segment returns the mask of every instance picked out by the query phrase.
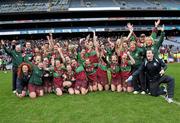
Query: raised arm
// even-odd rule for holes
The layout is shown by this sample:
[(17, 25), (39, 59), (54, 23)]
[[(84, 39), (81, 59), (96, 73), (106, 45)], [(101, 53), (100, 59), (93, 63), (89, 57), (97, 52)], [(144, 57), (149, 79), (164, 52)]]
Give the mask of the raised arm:
[(133, 57), (131, 56), (129, 51), (128, 50), (127, 54), (130, 59), (131, 65), (135, 64), (135, 61)]
[(128, 23), (127, 25), (129, 32), (130, 30), (128, 37), (127, 36), (126, 40), (129, 40), (131, 37), (133, 33), (133, 31), (134, 29), (132, 24)]
[(127, 27), (130, 32), (128, 36), (127, 40), (134, 41), (136, 41), (136, 43), (139, 39), (133, 31), (134, 29), (133, 24), (129, 23), (128, 22)]
[(63, 48), (59, 47), (58, 50), (59, 53), (63, 62), (64, 63), (65, 63), (65, 59), (63, 53), (62, 54), (62, 49)]
[(7, 48), (5, 45), (4, 41), (2, 40), (1, 39), (1, 43), (5, 52), (9, 55), (12, 56), (12, 51), (8, 49)]
[(160, 23), (160, 19), (159, 18), (156, 22), (155, 20), (155, 26), (152, 30), (152, 32), (150, 36), (154, 39), (158, 38), (157, 37), (157, 35), (158, 29), (157, 29)]
[(157, 45), (158, 50), (162, 44), (164, 40), (165, 34), (164, 30), (165, 26), (164, 25), (160, 28), (161, 32), (160, 39), (159, 40), (156, 45)]
[(96, 33), (93, 29), (93, 40), (94, 46), (98, 46), (99, 42), (98, 44), (97, 39)]
[(85, 41), (85, 38), (81, 38), (78, 43), (78, 46), (76, 52), (77, 50), (77, 54), (78, 53), (82, 51), (82, 47), (81, 44), (84, 39)]
[(111, 41), (110, 37), (107, 38), (109, 39), (107, 39), (109, 44), (114, 47), (115, 44), (112, 42)]
[(86, 36), (85, 41), (85, 47), (88, 48), (88, 42), (90, 38), (90, 34)]
[(54, 47), (54, 41), (52, 33), (50, 33), (49, 36), (46, 36), (49, 44), (51, 49), (52, 48)]

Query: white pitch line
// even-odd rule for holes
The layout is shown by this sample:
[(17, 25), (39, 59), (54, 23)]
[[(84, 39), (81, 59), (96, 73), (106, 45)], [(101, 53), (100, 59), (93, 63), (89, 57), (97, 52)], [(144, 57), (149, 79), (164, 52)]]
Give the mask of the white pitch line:
[[(180, 102), (173, 100), (173, 103), (179, 106), (180, 106)], [(165, 99), (165, 96), (160, 95), (160, 97), (161, 97)]]
[(172, 102), (180, 106), (180, 102), (174, 100), (174, 102)]

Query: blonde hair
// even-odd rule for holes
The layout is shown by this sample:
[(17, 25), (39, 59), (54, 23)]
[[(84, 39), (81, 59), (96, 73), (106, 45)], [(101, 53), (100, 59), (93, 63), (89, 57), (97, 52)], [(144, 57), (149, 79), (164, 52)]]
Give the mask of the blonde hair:
[(120, 51), (121, 51), (123, 47), (123, 43), (126, 42), (127, 42), (127, 38), (126, 37), (122, 37), (119, 39), (117, 39), (115, 47), (115, 50), (119, 52)]
[(154, 41), (152, 37), (150, 36), (145, 38), (145, 42), (146, 44), (147, 40), (151, 40), (153, 45), (154, 43)]

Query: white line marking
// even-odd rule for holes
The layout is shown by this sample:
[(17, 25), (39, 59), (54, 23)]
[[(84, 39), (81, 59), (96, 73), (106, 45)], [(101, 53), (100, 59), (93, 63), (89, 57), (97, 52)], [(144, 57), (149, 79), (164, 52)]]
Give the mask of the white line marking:
[[(173, 103), (179, 106), (180, 106), (180, 102), (173, 100)], [(159, 96), (165, 99), (165, 96), (161, 95)]]

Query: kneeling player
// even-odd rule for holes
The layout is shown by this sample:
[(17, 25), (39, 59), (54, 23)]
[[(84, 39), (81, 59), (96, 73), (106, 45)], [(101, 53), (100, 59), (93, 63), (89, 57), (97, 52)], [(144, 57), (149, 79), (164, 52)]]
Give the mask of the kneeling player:
[(75, 83), (76, 79), (75, 81), (74, 71), (72, 71), (72, 67), (69, 65), (68, 64), (66, 68), (67, 70), (64, 76), (64, 78), (63, 87), (68, 89), (68, 93), (72, 95), (74, 94), (74, 89)]
[(22, 63), (19, 67), (18, 69), (18, 73), (16, 74), (18, 74), (16, 86), (17, 87), (17, 91), (16, 95), (21, 98), (26, 96), (26, 93), (28, 89), (28, 85), (30, 77), (31, 77), (31, 71), (32, 73), (31, 68), (31, 66), (30, 65), (26, 63)]
[(60, 63), (60, 60), (55, 60), (55, 66), (53, 65), (54, 66), (53, 79), (53, 83), (56, 95), (59, 96), (61, 96), (63, 93), (63, 76), (65, 69), (64, 65)]

